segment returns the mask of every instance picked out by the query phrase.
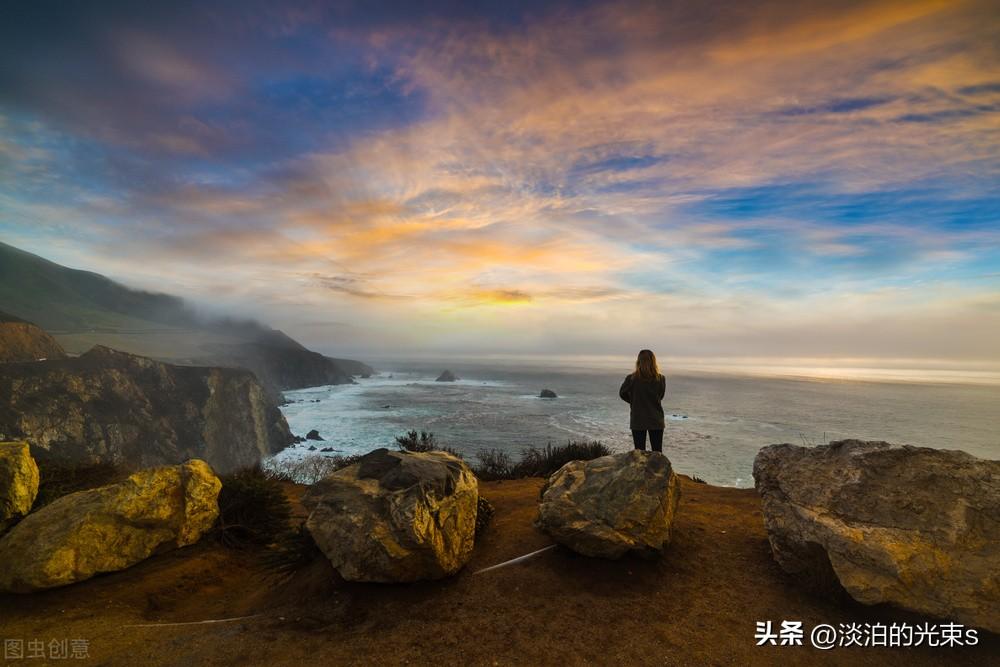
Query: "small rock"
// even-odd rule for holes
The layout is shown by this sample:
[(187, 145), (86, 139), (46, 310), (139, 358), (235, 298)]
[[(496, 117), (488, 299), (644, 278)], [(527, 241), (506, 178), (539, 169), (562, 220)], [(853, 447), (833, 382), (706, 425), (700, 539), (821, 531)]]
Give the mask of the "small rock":
[(460, 379), (449, 370), (445, 370), (437, 377), (436, 382), (453, 382)]
[(0, 442), (0, 533), (29, 513), (37, 495), (39, 484), (39, 471), (26, 442)]
[(325, 439), (321, 437), (316, 429), (313, 429), (308, 432), (305, 439), (311, 440), (318, 441), (322, 441)]
[(548, 398), (552, 399), (557, 398), (557, 394), (553, 391), (549, 389), (542, 389), (539, 395), (540, 398)]

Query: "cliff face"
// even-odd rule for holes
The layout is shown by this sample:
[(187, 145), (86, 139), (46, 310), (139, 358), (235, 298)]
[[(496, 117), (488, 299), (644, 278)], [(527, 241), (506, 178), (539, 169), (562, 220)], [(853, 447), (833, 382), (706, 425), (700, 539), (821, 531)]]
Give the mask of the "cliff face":
[[(70, 353), (84, 352), (95, 345), (105, 345), (134, 354), (186, 365), (221, 366), (251, 369), (277, 402), (282, 390), (329, 384), (350, 383), (352, 375), (371, 374), (373, 369), (359, 362), (329, 358), (309, 350), (283, 332), (251, 320), (200, 316), (177, 297), (131, 289), (96, 273), (70, 269), (0, 242), (0, 309), (32, 321), (51, 332)], [(27, 361), (56, 355), (37, 354), (29, 348), (23, 356), (9, 361)]]
[(334, 384), (348, 384), (352, 382), (352, 375), (372, 374), (374, 370), (361, 362), (333, 359), (299, 346), (281, 345), (272, 345), (264, 343), (240, 344), (211, 346), (209, 355), (202, 360), (229, 367), (250, 369), (275, 396), (283, 390)]
[(66, 356), (65, 352), (53, 337), (35, 325), (4, 313), (0, 311), (0, 363), (4, 363), (34, 361), (42, 359), (60, 359)]
[(74, 464), (112, 463), (138, 467), (180, 463), (190, 458), (206, 459), (219, 474), (252, 464), (288, 445), (292, 438), (283, 416), (252, 373), (239, 369), (175, 366), (97, 346), (78, 358), (0, 365), (0, 440), (25, 439), (31, 443), (33, 453), (43, 468), (46, 460)]

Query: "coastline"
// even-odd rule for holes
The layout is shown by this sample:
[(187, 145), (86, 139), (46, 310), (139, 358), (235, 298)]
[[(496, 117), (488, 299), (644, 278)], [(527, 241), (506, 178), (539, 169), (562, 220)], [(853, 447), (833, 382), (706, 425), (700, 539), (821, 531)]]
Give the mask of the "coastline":
[[(626, 424), (628, 407), (617, 398), (620, 371), (452, 365), (462, 380), (453, 384), (433, 381), (446, 365), (413, 364), (381, 368), (381, 372), (356, 384), (318, 387), (285, 393), (292, 402), (281, 407), (293, 433), (302, 437), (315, 428), (325, 440), (300, 443), (278, 454), (279, 459), (318, 455), (353, 455), (393, 445), (395, 437), (413, 429), (433, 432), (441, 442), (473, 460), (481, 449), (499, 449), (516, 458), (524, 447), (545, 447), (547, 443), (599, 440), (618, 452), (632, 447)], [(857, 438), (965, 451), (985, 459), (1000, 459), (995, 433), (1000, 427), (1000, 388), (975, 384), (941, 385), (718, 375), (668, 374), (666, 451), (680, 472), (700, 477), (713, 484), (741, 488), (752, 487), (752, 459), (762, 446), (781, 442), (819, 444), (838, 439)], [(542, 387), (557, 392), (557, 399), (538, 399)]]

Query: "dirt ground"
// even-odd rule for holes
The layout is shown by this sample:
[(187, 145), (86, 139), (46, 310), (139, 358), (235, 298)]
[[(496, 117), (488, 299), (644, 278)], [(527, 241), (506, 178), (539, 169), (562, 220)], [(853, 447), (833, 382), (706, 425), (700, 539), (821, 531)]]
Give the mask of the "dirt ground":
[[(541, 479), (483, 483), (480, 492), (494, 504), (497, 512), (464, 571), (450, 580), (407, 585), (347, 584), (325, 562), (318, 562), (279, 586), (267, 577), (255, 553), (229, 551), (207, 539), (195, 546), (154, 557), (130, 569), (64, 588), (25, 596), (0, 596), (0, 638), (24, 640), (85, 639), (91, 660), (48, 660), (52, 664), (153, 665), (384, 665), (898, 665), (1000, 665), (1000, 637), (981, 633), (979, 646), (939, 648), (834, 648), (825, 652), (808, 646), (808, 630), (818, 624), (916, 622), (936, 621), (884, 607), (870, 607), (806, 593), (790, 582), (772, 560), (754, 490), (713, 487), (682, 478), (682, 495), (671, 543), (661, 559), (650, 561), (628, 558), (615, 562), (584, 558), (557, 547), (519, 564), (483, 573), (476, 571), (549, 545), (551, 540), (533, 527)], [(802, 621), (807, 631), (805, 646), (755, 646), (755, 621)], [(215, 623), (164, 625), (245, 616), (252, 618)], [(47, 664), (43, 658), (10, 663)]]

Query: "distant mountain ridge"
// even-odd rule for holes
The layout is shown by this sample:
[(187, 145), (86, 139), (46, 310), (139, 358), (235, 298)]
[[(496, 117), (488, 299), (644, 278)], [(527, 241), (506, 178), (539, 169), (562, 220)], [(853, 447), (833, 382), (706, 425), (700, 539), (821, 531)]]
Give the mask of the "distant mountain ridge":
[(278, 398), (282, 390), (327, 384), (353, 383), (352, 375), (362, 375), (374, 372), (370, 366), (356, 361), (331, 358), (309, 350), (283, 332), (250, 320), (201, 317), (179, 297), (131, 289), (97, 273), (68, 268), (4, 243), (0, 242), (0, 310), (46, 329), (69, 352), (80, 353), (97, 344), (174, 363), (239, 367), (253, 370), (269, 393)]

